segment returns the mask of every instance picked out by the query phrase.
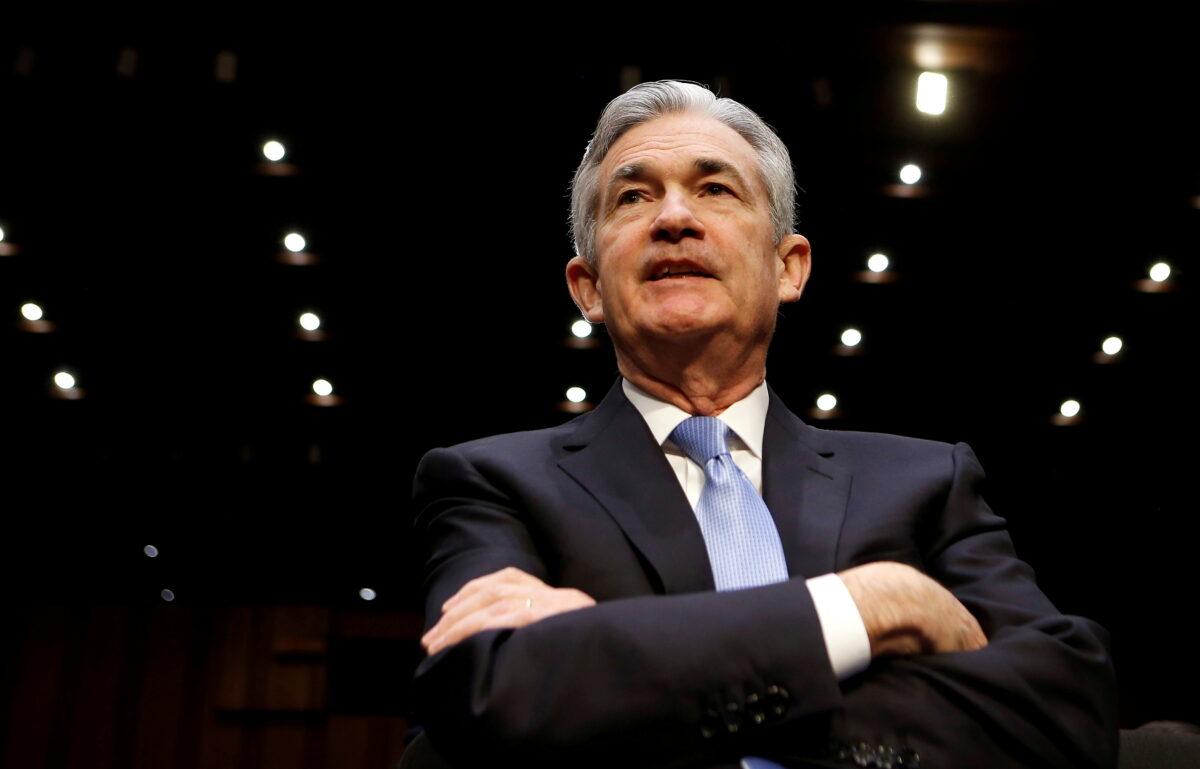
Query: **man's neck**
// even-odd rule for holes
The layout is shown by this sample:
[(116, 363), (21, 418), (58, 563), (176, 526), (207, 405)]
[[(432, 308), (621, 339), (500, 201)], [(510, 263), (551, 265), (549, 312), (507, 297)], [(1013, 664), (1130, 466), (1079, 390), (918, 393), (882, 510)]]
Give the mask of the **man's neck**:
[(743, 361), (741, 366), (706, 366), (702, 360), (675, 367), (660, 366), (663, 361), (657, 361), (660, 365), (653, 370), (618, 352), (617, 359), (620, 373), (648, 395), (675, 406), (692, 415), (716, 416), (733, 404), (743, 399), (762, 383), (765, 377), (765, 361)]

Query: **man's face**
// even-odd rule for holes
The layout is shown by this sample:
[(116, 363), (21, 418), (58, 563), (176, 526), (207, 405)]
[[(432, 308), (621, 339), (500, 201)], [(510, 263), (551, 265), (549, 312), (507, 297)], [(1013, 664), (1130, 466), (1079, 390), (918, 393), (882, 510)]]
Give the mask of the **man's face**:
[(797, 299), (808, 270), (808, 244), (800, 235), (792, 235), (778, 246), (774, 244), (768, 197), (753, 149), (737, 132), (708, 116), (686, 112), (664, 116), (638, 126), (621, 137), (600, 165), (596, 242), (597, 270), (588, 269), (577, 257), (567, 271), (572, 293), (590, 321), (605, 322), (617, 345), (634, 352), (667, 340), (674, 343), (721, 334), (747, 345), (766, 344), (773, 331), (779, 302)]

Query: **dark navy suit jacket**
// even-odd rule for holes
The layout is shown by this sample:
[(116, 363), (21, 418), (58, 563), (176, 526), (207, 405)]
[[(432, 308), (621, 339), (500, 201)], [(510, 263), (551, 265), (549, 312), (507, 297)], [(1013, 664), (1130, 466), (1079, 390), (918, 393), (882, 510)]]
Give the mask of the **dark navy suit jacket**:
[[(983, 472), (970, 447), (890, 435), (817, 429), (800, 421), (772, 391), (764, 432), (763, 494), (781, 536), (791, 580), (739, 591), (716, 592), (698, 522), (668, 462), (618, 382), (594, 411), (558, 427), (486, 438), (426, 454), (415, 480), (416, 527), (425, 547), (426, 629), (437, 621), (442, 603), (470, 579), (513, 565), (557, 587), (575, 587), (596, 599), (596, 606), (557, 615), (517, 630), (483, 631), (422, 661), (415, 679), (418, 713), (434, 746), (461, 765), (654, 766), (720, 766), (746, 755), (762, 755), (792, 766), (853, 764), (940, 767), (1113, 766), (1116, 748), (1115, 684), (1103, 629), (1086, 619), (1062, 615), (1036, 586), (1031, 568), (1016, 557), (1005, 525), (978, 493)], [(976, 616), (990, 642), (983, 651), (876, 659), (866, 672), (840, 683), (835, 679), (805, 579), (880, 559), (910, 563), (949, 589)]]

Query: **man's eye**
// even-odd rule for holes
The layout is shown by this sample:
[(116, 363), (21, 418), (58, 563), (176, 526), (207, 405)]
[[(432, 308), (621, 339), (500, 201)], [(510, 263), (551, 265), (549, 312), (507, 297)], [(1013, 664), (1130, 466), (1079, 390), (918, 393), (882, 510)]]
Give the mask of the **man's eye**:
[(635, 202), (639, 198), (640, 194), (637, 190), (627, 190), (619, 195), (617, 199), (618, 205), (623, 205), (631, 202)]
[(711, 183), (706, 186), (706, 192), (709, 194), (727, 194), (731, 191), (725, 186), (718, 183)]

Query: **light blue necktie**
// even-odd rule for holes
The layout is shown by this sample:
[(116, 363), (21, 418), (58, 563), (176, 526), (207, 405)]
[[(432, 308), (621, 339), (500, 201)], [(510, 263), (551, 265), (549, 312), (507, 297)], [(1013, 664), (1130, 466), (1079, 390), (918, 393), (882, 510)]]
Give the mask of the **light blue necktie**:
[(742, 470), (734, 463), (727, 444), (730, 428), (715, 417), (693, 416), (680, 423), (669, 436), (690, 458), (704, 469), (705, 481), (696, 512), (709, 557), (717, 591), (731, 590), (787, 581), (788, 573), (780, 538), (771, 515), (762, 498)]

